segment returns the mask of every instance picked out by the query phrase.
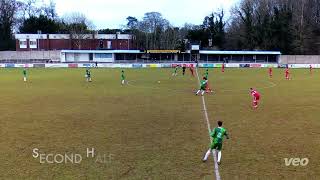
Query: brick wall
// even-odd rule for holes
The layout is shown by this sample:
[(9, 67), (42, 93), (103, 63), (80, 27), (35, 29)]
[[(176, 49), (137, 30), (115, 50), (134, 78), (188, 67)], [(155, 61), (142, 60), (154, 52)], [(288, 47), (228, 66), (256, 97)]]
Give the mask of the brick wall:
[[(17, 36), (20, 37), (16, 39), (16, 49), (17, 51), (52, 50), (93, 50), (100, 49), (100, 41), (102, 41), (104, 45), (102, 49), (108, 49), (108, 41), (112, 42), (111, 43), (111, 48), (109, 49), (122, 50), (135, 49), (135, 45), (134, 40), (130, 39), (124, 39), (129, 37), (129, 35), (122, 35), (117, 39), (110, 35), (102, 35), (95, 37), (88, 37), (88, 39), (72, 39), (67, 35), (41, 35), (41, 39), (37, 40), (38, 47), (33, 49), (29, 47), (30, 42), (29, 38), (35, 38), (35, 35), (29, 34), (31, 35), (24, 35), (22, 34)], [(26, 41), (26, 48), (20, 48), (20, 44), (19, 38)], [(112, 39), (105, 39), (110, 38)]]

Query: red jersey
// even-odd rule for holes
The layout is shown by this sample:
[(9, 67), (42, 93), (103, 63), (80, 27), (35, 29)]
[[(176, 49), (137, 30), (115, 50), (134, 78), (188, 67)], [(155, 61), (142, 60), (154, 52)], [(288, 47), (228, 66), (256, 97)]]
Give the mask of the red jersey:
[(259, 100), (260, 98), (260, 93), (255, 90), (253, 90), (252, 89), (251, 94), (255, 99)]
[(272, 72), (272, 68), (269, 68), (269, 74), (273, 73)]
[(285, 74), (288, 75), (289, 74), (289, 70), (288, 67), (285, 71)]

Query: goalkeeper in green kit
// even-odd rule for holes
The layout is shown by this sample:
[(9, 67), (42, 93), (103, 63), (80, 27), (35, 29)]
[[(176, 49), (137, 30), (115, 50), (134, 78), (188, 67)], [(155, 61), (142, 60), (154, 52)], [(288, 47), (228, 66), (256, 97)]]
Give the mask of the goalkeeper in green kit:
[(229, 138), (229, 137), (225, 128), (222, 127), (222, 121), (218, 121), (218, 127), (216, 127), (212, 132), (211, 130), (210, 135), (212, 138), (212, 142), (209, 149), (206, 153), (203, 159), (203, 162), (206, 162), (211, 152), (211, 151), (215, 150), (215, 153), (212, 153), (215, 155), (217, 152), (217, 163), (220, 164), (221, 158), (222, 154), (221, 156), (222, 145), (223, 139), (225, 135), (228, 140)]

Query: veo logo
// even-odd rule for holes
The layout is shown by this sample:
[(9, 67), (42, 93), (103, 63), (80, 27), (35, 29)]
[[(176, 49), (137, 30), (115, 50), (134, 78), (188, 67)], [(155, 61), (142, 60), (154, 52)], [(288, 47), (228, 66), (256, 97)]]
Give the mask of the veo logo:
[(309, 159), (307, 158), (284, 158), (285, 164), (287, 166), (291, 166), (289, 165), (296, 166), (307, 166), (309, 162)]

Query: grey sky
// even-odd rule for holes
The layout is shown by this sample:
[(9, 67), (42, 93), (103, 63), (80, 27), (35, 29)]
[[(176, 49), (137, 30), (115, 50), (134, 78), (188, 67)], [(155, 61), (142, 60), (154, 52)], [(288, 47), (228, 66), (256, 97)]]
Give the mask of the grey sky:
[(126, 17), (133, 16), (141, 20), (144, 14), (144, 13), (153, 11), (160, 12), (164, 18), (168, 19), (173, 26), (183, 26), (186, 22), (194, 24), (201, 24), (204, 17), (212, 12), (222, 8), (228, 12), (230, 8), (234, 5), (237, 0), (55, 0), (57, 11), (60, 17), (69, 12), (82, 12), (93, 22), (97, 29), (112, 28), (120, 28), (126, 24)]

